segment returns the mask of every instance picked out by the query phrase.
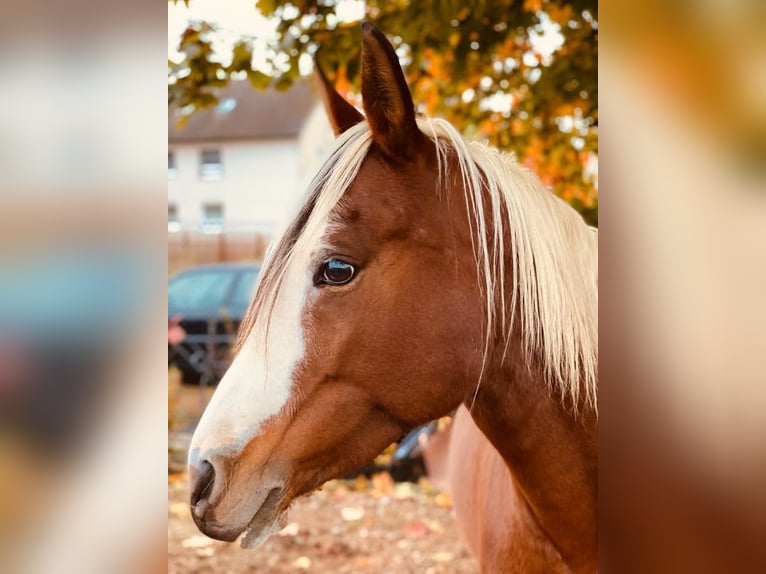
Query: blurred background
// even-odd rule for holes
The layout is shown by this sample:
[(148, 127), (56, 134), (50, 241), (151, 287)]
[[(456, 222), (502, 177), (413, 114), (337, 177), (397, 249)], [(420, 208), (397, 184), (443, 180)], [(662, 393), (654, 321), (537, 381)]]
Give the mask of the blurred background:
[(600, 172), (604, 200), (601, 204), (600, 327), (600, 505), (604, 563), (621, 572), (688, 572), (762, 571), (766, 564), (763, 534), (766, 530), (766, 366), (762, 359), (764, 347), (766, 260), (766, 17), (763, 2), (617, 2), (602, 7), (599, 68), (602, 118)]
[[(766, 26), (762, 1), (612, 2), (599, 13), (591, 2), (343, 2), (301, 3), (220, 1), (157, 2), (41, 2), (3, 5), (0, 23), (0, 392), (0, 558), (6, 572), (191, 572), (213, 568), (222, 553), (235, 557), (216, 571), (237, 571), (247, 559), (235, 546), (221, 548), (189, 531), (184, 477), (168, 470), (174, 459), (163, 438), (192, 424), (205, 399), (197, 378), (182, 386), (183, 372), (170, 371), (166, 351), (186, 335), (166, 314), (170, 277), (202, 264), (241, 261), (254, 267), (304, 188), (299, 183), (322, 153), (318, 113), (300, 88), (315, 55), (342, 92), (357, 103), (358, 21), (363, 17), (377, 23), (395, 43), (421, 111), (450, 118), (468, 137), (488, 139), (536, 169), (547, 184), (601, 229), (600, 481), (604, 569), (626, 572), (757, 572), (765, 570), (766, 397), (763, 326), (766, 322), (766, 181)], [(383, 571), (361, 549), (401, 560), (416, 571), (472, 571), (449, 519), (449, 503), (433, 485), (396, 482), (384, 470), (331, 487), (305, 520), (275, 538), (281, 571), (321, 570), (323, 555), (352, 571)], [(260, 133), (257, 139), (213, 130), (202, 120), (223, 124), (246, 105), (269, 110), (268, 129), (248, 117), (242, 128)], [(280, 189), (255, 157), (263, 154), (288, 175)], [(380, 514), (393, 527), (382, 539), (362, 544), (376, 529), (366, 525)], [(292, 101), (288, 122), (279, 119), (271, 99)], [(249, 197), (235, 189), (233, 180), (253, 177)], [(598, 130), (598, 92), (608, 120)], [(329, 536), (309, 553), (306, 547), (320, 533)], [(246, 172), (249, 157), (260, 173)], [(607, 201), (598, 205), (599, 183)]]
[(165, 570), (166, 477), (155, 469), (165, 468), (165, 297), (166, 283), (165, 188), (165, 23), (161, 13), (152, 15), (144, 2), (123, 5), (80, 1), (68, 2), (5, 3), (0, 10), (0, 73), (3, 79), (0, 95), (0, 561), (3, 572), (40, 573), (156, 572)]

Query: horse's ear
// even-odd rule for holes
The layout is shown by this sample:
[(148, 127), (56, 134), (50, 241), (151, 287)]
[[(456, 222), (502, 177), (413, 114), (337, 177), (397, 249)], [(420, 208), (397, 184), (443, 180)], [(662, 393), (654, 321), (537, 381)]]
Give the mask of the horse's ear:
[(417, 141), (423, 136), (417, 126), (414, 107), (411, 95), (394, 49), (383, 33), (370, 23), (366, 22), (362, 24), (362, 55), (361, 70), (363, 107), (372, 131), (374, 140), (389, 157), (406, 157), (412, 154)]
[(329, 121), (336, 136), (341, 134), (364, 119), (361, 113), (338, 93), (330, 83), (320, 67), (318, 62), (315, 58), (314, 65), (314, 72), (315, 80), (323, 100)]

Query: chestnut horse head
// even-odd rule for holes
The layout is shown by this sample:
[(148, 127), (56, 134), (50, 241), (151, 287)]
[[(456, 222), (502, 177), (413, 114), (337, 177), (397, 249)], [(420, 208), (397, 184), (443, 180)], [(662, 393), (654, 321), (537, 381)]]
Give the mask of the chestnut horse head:
[(446, 121), (416, 118), (412, 99), (394, 50), (380, 31), (365, 23), (362, 35), (362, 92), (364, 116), (339, 96), (319, 73), (325, 103), (337, 136), (334, 152), (312, 182), (305, 205), (265, 262), (248, 316), (243, 323), (238, 352), (205, 411), (192, 440), (189, 458), (193, 516), (200, 529), (211, 537), (233, 542), (244, 531), (243, 547), (256, 545), (274, 530), (293, 499), (365, 463), (407, 431), (475, 399), (484, 374), (506, 356), (542, 353), (551, 381), (558, 381), (562, 398), (575, 406), (593, 402), (595, 373), (594, 262), (571, 254), (593, 250), (594, 235), (573, 210), (552, 196), (531, 173), (494, 149), (465, 142)]

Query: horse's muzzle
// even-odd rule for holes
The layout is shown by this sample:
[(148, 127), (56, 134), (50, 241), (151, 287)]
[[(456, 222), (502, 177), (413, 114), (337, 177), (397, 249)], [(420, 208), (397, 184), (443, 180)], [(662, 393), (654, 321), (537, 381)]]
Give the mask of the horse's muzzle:
[(189, 470), (191, 491), (190, 502), (190, 508), (192, 517), (199, 530), (211, 538), (228, 542), (234, 542), (241, 533), (243, 529), (234, 529), (220, 525), (211, 515), (211, 503), (210, 496), (214, 489), (216, 476), (215, 469), (209, 461), (203, 461), (199, 467), (190, 464)]

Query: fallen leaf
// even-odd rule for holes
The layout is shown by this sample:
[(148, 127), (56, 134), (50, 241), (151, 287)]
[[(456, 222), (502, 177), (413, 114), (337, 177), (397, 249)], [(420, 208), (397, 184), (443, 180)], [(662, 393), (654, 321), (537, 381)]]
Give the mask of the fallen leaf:
[(299, 524), (295, 522), (288, 524), (277, 533), (281, 536), (295, 536), (299, 533), (300, 528)]
[(437, 505), (444, 507), (452, 507), (451, 500), (449, 494), (445, 492), (441, 492), (434, 497), (434, 500)]
[(432, 531), (438, 533), (442, 533), (444, 532), (444, 528), (441, 523), (435, 520), (430, 520), (427, 524), (428, 528)]
[(370, 566), (372, 562), (371, 558), (366, 556), (364, 556), (356, 559), (356, 566), (359, 568), (366, 568)]
[(432, 559), (438, 562), (447, 562), (451, 561), (454, 557), (453, 553), (442, 551), (433, 554)]
[(391, 476), (388, 472), (382, 472), (374, 474), (371, 479), (373, 487), (373, 494), (390, 494), (393, 490), (394, 486), (394, 482)]
[(187, 479), (185, 472), (177, 472), (173, 473), (168, 473), (168, 484), (176, 484), (180, 482), (185, 482)]
[(415, 522), (404, 527), (404, 531), (407, 535), (414, 536), (422, 536), (426, 535), (430, 532), (428, 527), (421, 522)]
[(204, 536), (200, 535), (194, 535), (182, 541), (182, 546), (185, 548), (203, 548), (209, 546), (213, 544), (213, 540)]
[(187, 518), (190, 514), (189, 505), (186, 503), (176, 502), (169, 505), (169, 510), (171, 514), (175, 517), (180, 518)]
[(424, 494), (426, 494), (430, 496), (438, 494), (439, 490), (425, 477), (421, 477), (418, 481), (418, 486)]
[(344, 499), (348, 496), (349, 492), (349, 488), (345, 485), (339, 482), (338, 482), (333, 491), (332, 491), (334, 499), (339, 501)]
[(394, 497), (397, 499), (405, 499), (414, 497), (414, 492), (412, 483), (406, 482), (396, 483), (394, 487)]
[(341, 515), (344, 520), (349, 522), (353, 521), (357, 521), (361, 519), (364, 515), (364, 509), (360, 507), (357, 506), (353, 507), (343, 507), (341, 510)]
[(360, 491), (366, 491), (369, 487), (370, 482), (365, 475), (360, 474), (356, 478), (354, 482), (354, 486), (355, 490)]

